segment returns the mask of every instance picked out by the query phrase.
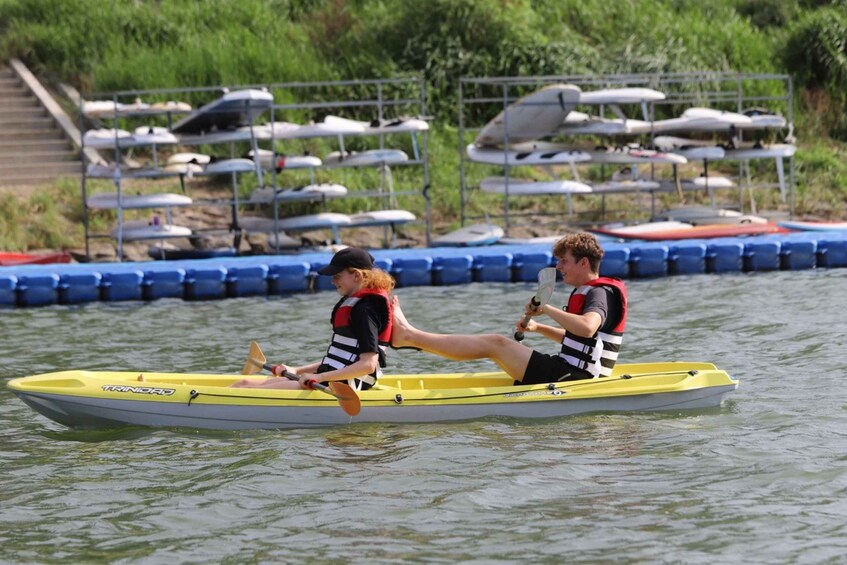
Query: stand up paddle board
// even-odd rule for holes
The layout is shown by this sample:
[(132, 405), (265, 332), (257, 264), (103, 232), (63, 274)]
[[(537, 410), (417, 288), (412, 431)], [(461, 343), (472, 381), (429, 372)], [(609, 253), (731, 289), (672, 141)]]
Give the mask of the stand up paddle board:
[[(277, 190), (277, 200), (314, 200), (326, 198), (339, 197), (347, 195), (348, 189), (341, 185), (329, 183), (323, 183), (319, 184), (312, 184), (294, 188)], [(251, 203), (269, 203), (273, 202), (274, 194), (274, 188), (263, 188), (254, 190), (248, 202)]]
[(779, 226), (790, 230), (801, 231), (843, 231), (847, 230), (847, 222), (841, 222), (837, 221), (829, 222), (805, 221), (800, 221), (785, 220), (777, 222)]
[[(277, 154), (274, 162), (274, 151), (259, 148), (258, 153), (260, 166), (264, 169), (268, 170), (272, 168), (272, 164), (279, 171), (286, 169), (297, 169), (321, 167), (322, 161), (317, 157), (309, 155), (287, 155)], [(251, 149), (247, 154), (247, 158), (254, 159), (254, 153)]]
[(554, 84), (543, 87), (539, 90), (512, 103), (484, 126), (476, 137), (474, 144), (480, 147), (491, 147), (502, 146), (508, 140), (509, 144), (537, 139), (554, 134), (561, 123), (580, 100), (581, 91), (578, 86), (563, 84)]
[(321, 213), (317, 214), (283, 218), (279, 220), (279, 224), (282, 229), (286, 231), (306, 231), (316, 229), (336, 228), (350, 225), (351, 221), (350, 216), (344, 214), (334, 213)]
[(122, 227), (115, 227), (111, 233), (112, 238), (117, 239), (122, 230), (122, 237), (123, 241), (130, 241), (152, 239), (163, 239), (170, 238), (187, 237), (192, 234), (192, 230), (186, 227), (169, 224), (158, 223), (155, 217), (153, 221), (141, 220), (123, 222)]
[(244, 89), (225, 93), (218, 99), (203, 106), (173, 125), (172, 132), (179, 134), (192, 134), (197, 135), (206, 133), (232, 129), (249, 124), (259, 115), (270, 108), (273, 103), (273, 96), (270, 92), (254, 89)]
[[(192, 205), (192, 200), (189, 196), (169, 193), (158, 193), (156, 194), (146, 194), (140, 195), (122, 194), (121, 205), (122, 209), (165, 208)], [(100, 193), (94, 194), (88, 197), (86, 203), (89, 208), (98, 209), (114, 209), (118, 208), (118, 196), (116, 192), (110, 192), (108, 193)]]
[(494, 244), (503, 237), (505, 233), (503, 229), (498, 226), (487, 224), (476, 224), (464, 227), (436, 238), (432, 240), (432, 246), (480, 246)]
[(356, 213), (350, 216), (351, 222), (350, 227), (390, 226), (398, 225), (408, 223), (416, 220), (415, 215), (405, 210), (393, 209), (395, 210), (380, 210)]
[(519, 144), (517, 149), (506, 150), (497, 148), (481, 148), (472, 144), (467, 146), (466, 153), (471, 161), (501, 166), (519, 166), (523, 165), (530, 166), (564, 164), (589, 161), (591, 157), (588, 153), (570, 148), (565, 148), (554, 150), (540, 150)]
[(581, 182), (562, 180), (539, 181), (501, 177), (489, 177), (481, 180), (480, 187), (483, 192), (514, 195), (541, 195), (587, 193), (592, 191), (591, 187)]
[(177, 137), (164, 128), (139, 127), (132, 133), (125, 130), (104, 128), (88, 130), (83, 136), (84, 145), (96, 149), (113, 149), (116, 144), (121, 148), (128, 148), (159, 145), (172, 145), (178, 142)]
[(391, 165), (406, 162), (410, 159), (407, 154), (401, 150), (395, 149), (376, 149), (359, 152), (348, 152), (337, 151), (329, 153), (323, 158), (323, 162), (326, 167), (349, 167), (370, 166)]
[(353, 120), (337, 116), (327, 116), (324, 120), (324, 125), (340, 127), (345, 126), (358, 131), (350, 135), (373, 135), (403, 133), (414, 133), (429, 130), (429, 125), (426, 121), (416, 118), (403, 118), (376, 120), (368, 122)]
[(194, 164), (203, 165), (208, 164), (211, 160), (211, 156), (205, 154), (189, 152), (181, 152), (171, 155), (167, 160), (167, 164)]
[(202, 175), (215, 175), (233, 173), (255, 172), (256, 168), (256, 164), (252, 159), (239, 158), (234, 158), (211, 162), (204, 168)]
[(579, 104), (595, 105), (608, 104), (612, 105), (623, 104), (639, 104), (643, 102), (651, 102), (660, 101), (666, 99), (666, 95), (662, 92), (653, 89), (638, 87), (623, 87), (580, 92)]

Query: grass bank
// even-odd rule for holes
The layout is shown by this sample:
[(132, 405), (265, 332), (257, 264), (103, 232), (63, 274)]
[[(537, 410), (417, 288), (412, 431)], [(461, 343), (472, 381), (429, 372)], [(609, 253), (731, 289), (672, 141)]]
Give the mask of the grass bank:
[[(117, 1), (100, 10), (86, 0), (0, 0), (0, 58), (19, 57), (47, 80), (69, 82), (82, 92), (385, 77), (411, 74), (424, 76), (436, 127), (430, 138), (431, 183), (435, 215), (445, 222), (457, 219), (460, 206), (457, 175), (456, 90), (459, 76), (487, 76), (686, 72), (702, 70), (789, 73), (795, 80), (797, 138), (797, 212), (826, 217), (845, 217), (847, 108), (847, 0), (637, 0), (430, 0), (295, 0)], [(78, 185), (64, 183), (39, 189), (31, 199), (0, 195), (0, 248), (15, 249), (81, 246)], [(472, 202), (479, 211), (500, 202), (481, 195)], [(550, 202), (527, 200), (518, 205), (532, 209)], [(769, 195), (763, 195), (761, 205), (781, 205)]]

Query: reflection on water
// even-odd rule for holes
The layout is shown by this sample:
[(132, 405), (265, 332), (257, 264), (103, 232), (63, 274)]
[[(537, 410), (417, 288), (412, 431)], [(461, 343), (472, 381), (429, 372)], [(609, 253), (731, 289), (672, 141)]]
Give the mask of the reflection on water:
[[(438, 425), (357, 425), (324, 429), (222, 432), (181, 429), (151, 430), (133, 427), (99, 431), (68, 430), (37, 415), (4, 389), (0, 390), (0, 479), (0, 518), (4, 562), (107, 562), (452, 561), (839, 562), (847, 552), (847, 410), (844, 400), (847, 334), (845, 270), (727, 276), (696, 276), (629, 282), (632, 311), (622, 355), (624, 361), (711, 360), (741, 379), (741, 386), (721, 408), (675, 413), (586, 415), (542, 421), (502, 418)], [(307, 364), (321, 356), (330, 334), (328, 316), (336, 295), (324, 293), (273, 299), (246, 299), (193, 303), (177, 301), (2, 311), (0, 320), (3, 379), (67, 368), (158, 371), (239, 372), (251, 340), (258, 340), (271, 361)], [(399, 289), (406, 313), (415, 324), (432, 331), (509, 333), (533, 285), (478, 285)], [(408, 350), (390, 353), (392, 372), (493, 370), (492, 362), (457, 363)], [(556, 345), (536, 336), (527, 337), (530, 345), (552, 352)], [(823, 310), (797, 296), (826, 296)], [(558, 289), (553, 303), (565, 303), (565, 291)]]

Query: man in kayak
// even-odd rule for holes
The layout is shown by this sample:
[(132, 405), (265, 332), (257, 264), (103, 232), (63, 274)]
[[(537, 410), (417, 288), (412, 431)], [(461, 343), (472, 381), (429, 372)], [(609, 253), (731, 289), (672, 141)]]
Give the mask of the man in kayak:
[(375, 267), (373, 257), (363, 249), (349, 247), (336, 252), (329, 264), (318, 271), (320, 275), (331, 276), (337, 291), (342, 297), (333, 309), (331, 317), (333, 336), (326, 353), (322, 359), (308, 365), (293, 367), (282, 364), (274, 366), (274, 375), (281, 375), (286, 371), (296, 374), (300, 382), (281, 378), (271, 378), (260, 380), (244, 379), (231, 386), (258, 388), (298, 388), (311, 389), (314, 382), (344, 381), (357, 390), (366, 390), (372, 387), (386, 365), (385, 350), (389, 343), (392, 330), (393, 314), (389, 294), (394, 287), (395, 281), (389, 274)]
[(517, 331), (538, 333), (561, 344), (560, 353), (553, 355), (541, 353), (507, 337), (497, 334), (463, 335), (430, 333), (417, 329), (408, 322), (395, 296), (394, 301), (394, 326), (391, 343), (396, 348), (413, 347), (454, 360), (492, 359), (519, 384), (533, 384), (595, 378), (609, 376), (618, 356), (627, 317), (627, 293), (624, 283), (617, 279), (599, 276), (599, 268), (604, 252), (596, 238), (592, 234), (581, 233), (564, 236), (553, 246), (553, 255), (558, 259), (557, 268), (566, 284), (575, 287), (564, 310), (546, 304), (535, 309), (529, 304), (525, 314), (531, 317), (546, 315), (558, 325), (545, 325), (531, 319), (523, 326), (520, 320), (516, 325)]

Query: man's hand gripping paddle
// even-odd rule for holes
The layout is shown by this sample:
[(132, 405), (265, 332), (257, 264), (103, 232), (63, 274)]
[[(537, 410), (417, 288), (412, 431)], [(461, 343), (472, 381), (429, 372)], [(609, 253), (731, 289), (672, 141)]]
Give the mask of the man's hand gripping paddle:
[[(357, 416), (361, 409), (361, 402), (355, 391), (345, 383), (333, 380), (328, 386), (320, 383), (311, 383), (311, 387), (336, 398), (344, 411), (351, 416)], [(242, 370), (242, 374), (249, 375), (258, 373), (262, 368), (273, 373), (273, 366), (266, 363), (266, 358), (257, 342), (252, 341), (247, 361)], [(298, 381), (300, 377), (288, 371), (284, 371), (283, 376), (288, 379)]]
[[(552, 267), (548, 267), (540, 270), (538, 274), (538, 281), (539, 285), (536, 293), (532, 298), (530, 303), (535, 310), (547, 303), (550, 299), (554, 290), (556, 279), (556, 269)], [(517, 341), (522, 341), (524, 338), (524, 332), (520, 331), (516, 331), (513, 338)], [(524, 328), (530, 319), (530, 316), (524, 315), (520, 323)]]

